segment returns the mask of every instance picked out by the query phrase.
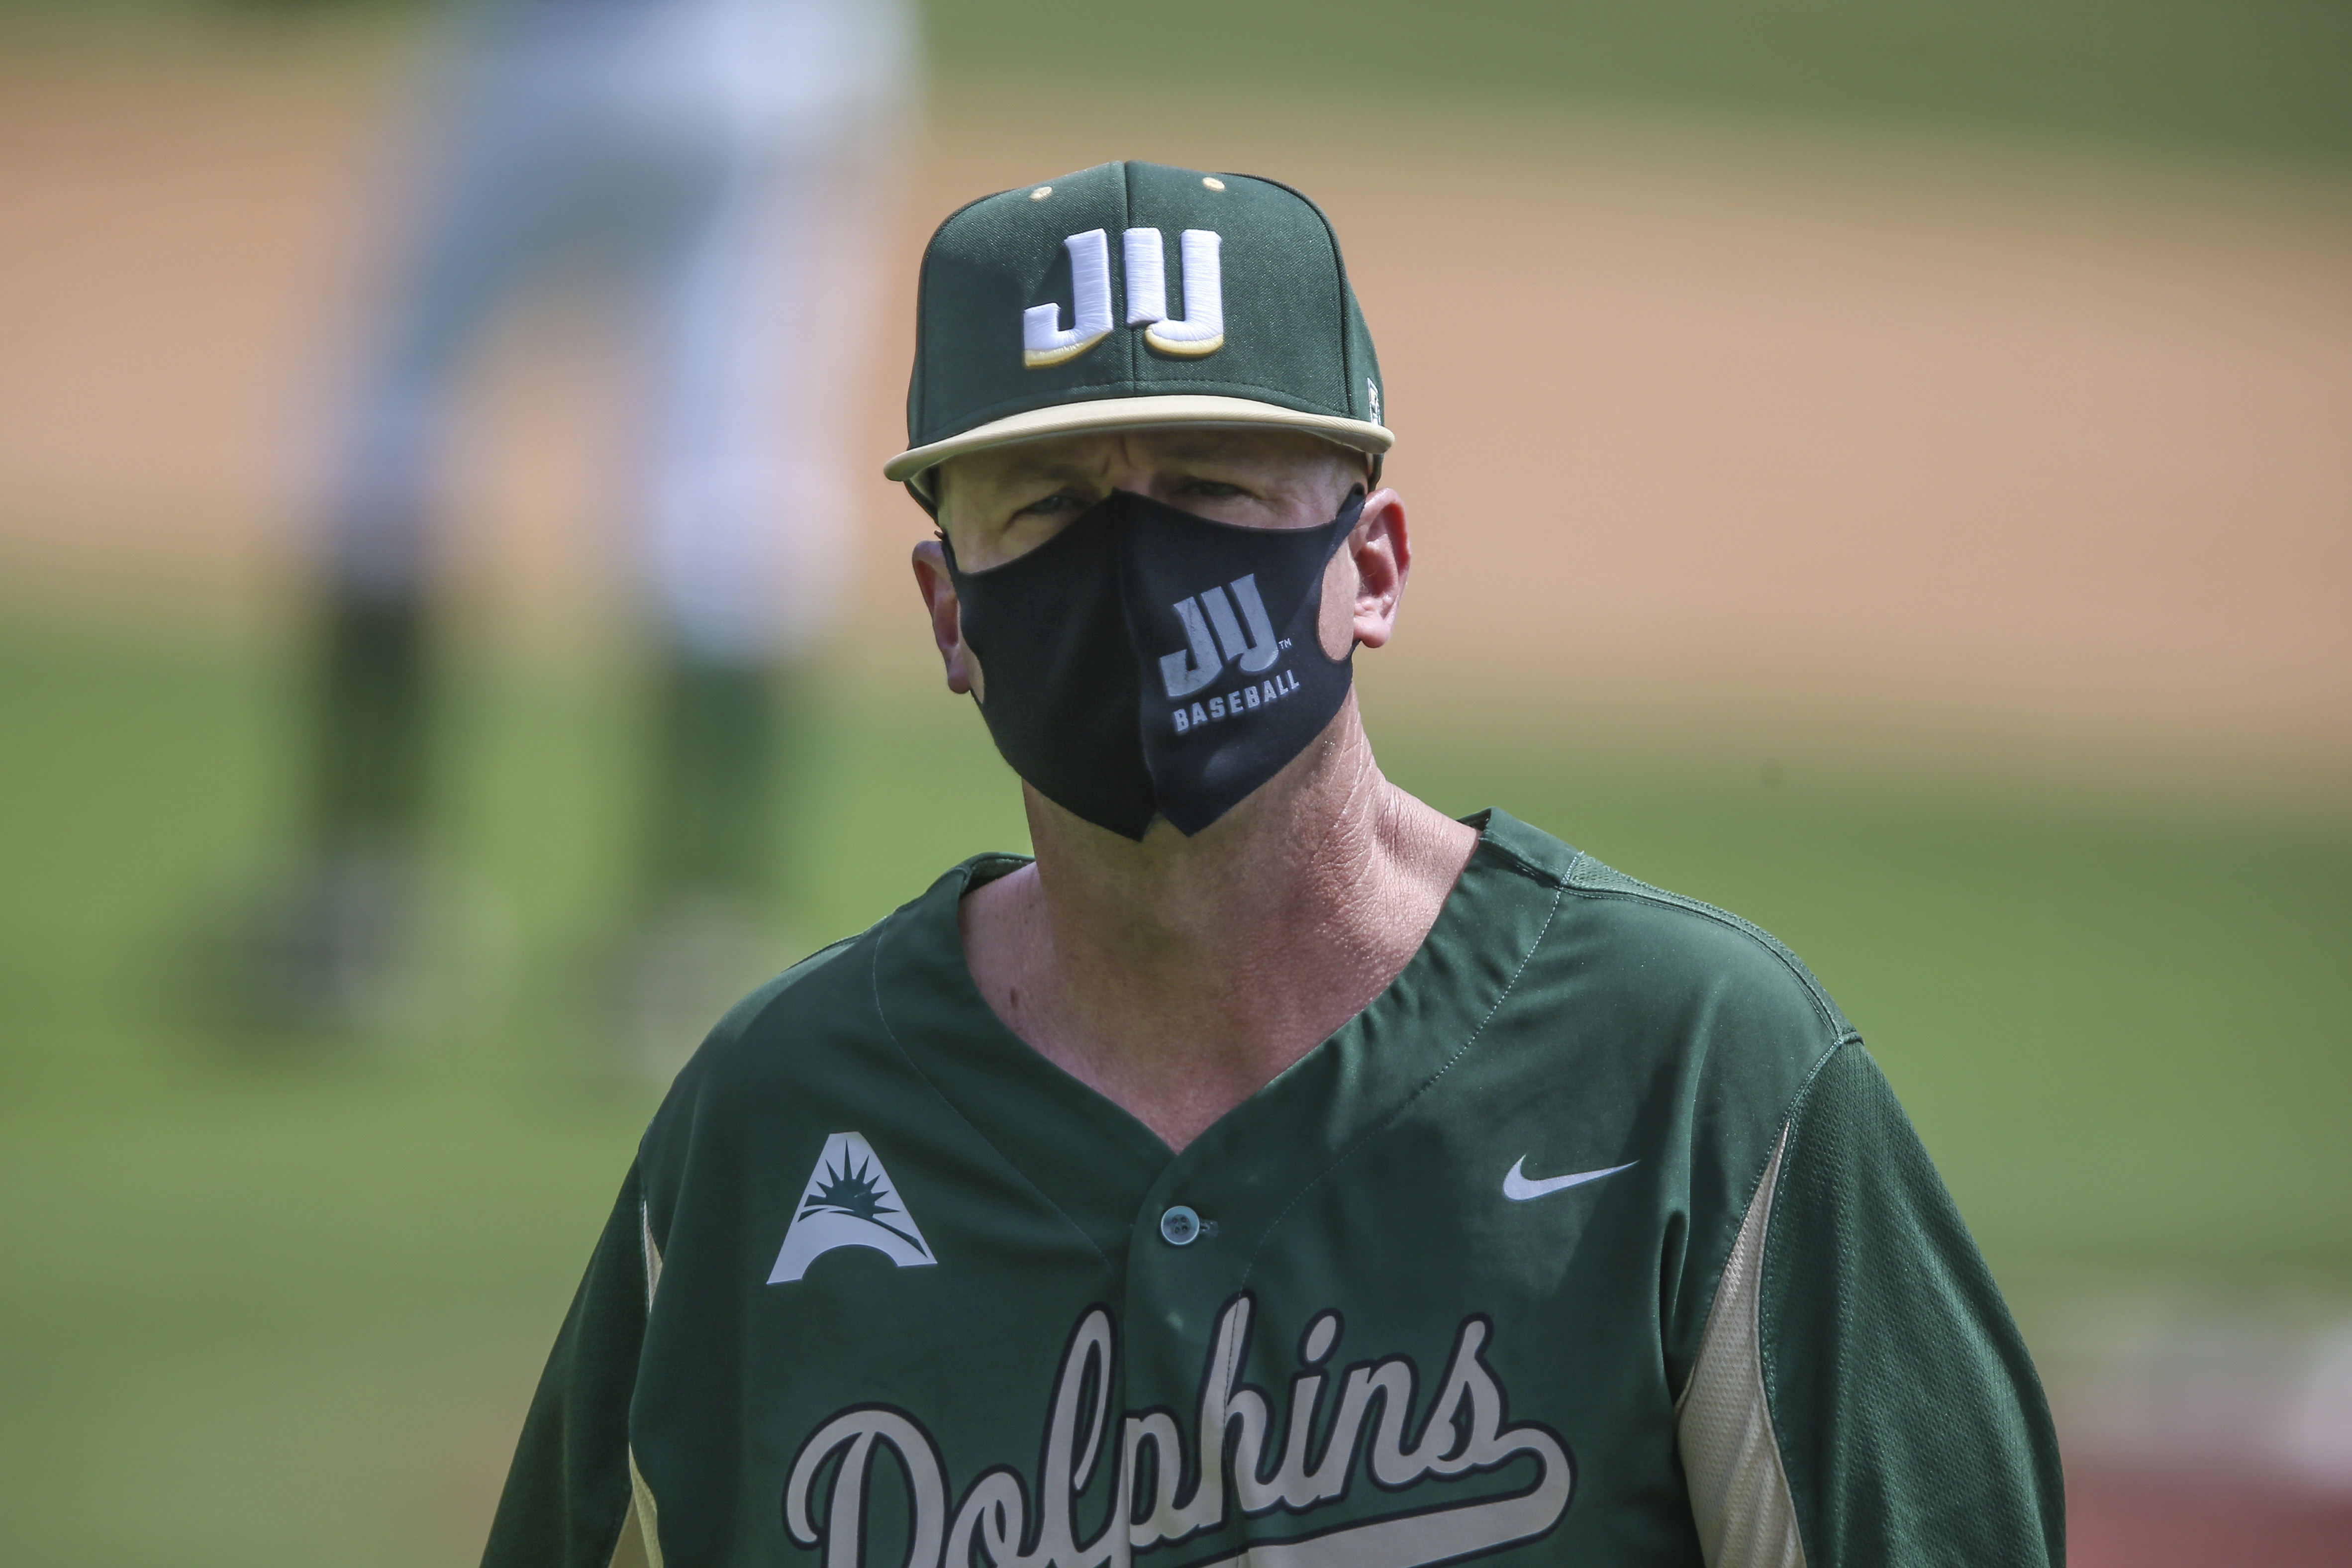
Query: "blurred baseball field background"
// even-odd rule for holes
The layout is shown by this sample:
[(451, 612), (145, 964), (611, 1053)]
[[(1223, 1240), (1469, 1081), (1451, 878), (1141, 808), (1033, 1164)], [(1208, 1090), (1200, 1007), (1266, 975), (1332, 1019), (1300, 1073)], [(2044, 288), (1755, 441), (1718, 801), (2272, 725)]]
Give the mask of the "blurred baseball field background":
[[(2338, 1562), (2352, 1497), (2352, 1040), (2343, 1004), (2352, 926), (2352, 7), (2310, 0), (1465, 5), (1202, 0), (1179, 12), (945, 0), (932, 13), (931, 90), (885, 293), (904, 300), (921, 233), (965, 196), (1124, 154), (1287, 178), (1332, 210), (1379, 339), (1420, 559), (1401, 640), (1360, 664), (1370, 723), (1393, 776), (1454, 812), (1499, 805), (1631, 872), (1754, 918), (1802, 953), (1864, 1029), (2021, 1311), (2066, 1426), (2084, 1563)], [(449, 543), (459, 647), (444, 760), (448, 889), (431, 988), (369, 1039), (259, 1043), (202, 1021), (190, 921), (282, 850), (293, 796), (303, 457), (372, 232), (382, 150), (423, 19), (412, 5), (0, 5), (0, 1562), (68, 1567), (430, 1563), (475, 1553), (530, 1384), (655, 1091), (612, 1068), (594, 1005), (634, 792), (629, 607), (597, 524), (615, 411), (559, 318), (500, 348), (480, 394)], [(873, 921), (966, 853), (1024, 844), (1014, 786), (969, 710), (937, 688), (901, 564), (924, 520), (877, 478), (854, 624), (827, 661), (796, 784), (776, 807), (792, 846), (779, 962)], [(909, 325), (892, 314), (858, 388), (872, 466), (891, 451)]]

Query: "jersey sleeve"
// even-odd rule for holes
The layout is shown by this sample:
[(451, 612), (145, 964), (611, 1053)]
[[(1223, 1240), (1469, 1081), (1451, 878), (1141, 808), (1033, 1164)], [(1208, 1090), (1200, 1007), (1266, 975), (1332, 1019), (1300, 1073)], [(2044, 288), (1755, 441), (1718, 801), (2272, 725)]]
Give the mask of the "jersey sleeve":
[(1726, 1265), (1679, 1417), (1680, 1445), (1703, 1550), (1710, 1568), (1853, 1568), (1890, 1563), (2053, 1567), (2063, 1563), (2063, 1489), (2056, 1442), (2038, 1378), (1988, 1269), (1885, 1079), (1857, 1041), (1832, 1049), (1801, 1093), (1760, 1179)]
[(629, 1415), (652, 1290), (660, 1267), (646, 1222), (639, 1173), (631, 1169), (569, 1310), (528, 1413), (484, 1554), (484, 1568), (660, 1568), (657, 1541), (649, 1515), (652, 1500), (638, 1480), (629, 1448)]

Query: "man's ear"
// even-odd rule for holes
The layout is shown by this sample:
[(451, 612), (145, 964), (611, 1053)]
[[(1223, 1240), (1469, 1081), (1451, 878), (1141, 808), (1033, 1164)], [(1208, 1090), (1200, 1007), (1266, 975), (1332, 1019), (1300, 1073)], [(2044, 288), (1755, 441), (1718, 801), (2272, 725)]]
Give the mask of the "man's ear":
[(984, 679), (976, 658), (962, 639), (960, 602), (946, 561), (945, 550), (938, 540), (926, 540), (914, 546), (911, 563), (918, 588), (924, 601), (934, 640), (942, 658), (947, 687), (958, 694), (970, 693), (984, 703)]
[(1354, 645), (1378, 649), (1391, 639), (1412, 561), (1405, 509), (1394, 490), (1382, 488), (1368, 497), (1357, 523), (1327, 571), (1318, 637), (1328, 658), (1343, 659)]

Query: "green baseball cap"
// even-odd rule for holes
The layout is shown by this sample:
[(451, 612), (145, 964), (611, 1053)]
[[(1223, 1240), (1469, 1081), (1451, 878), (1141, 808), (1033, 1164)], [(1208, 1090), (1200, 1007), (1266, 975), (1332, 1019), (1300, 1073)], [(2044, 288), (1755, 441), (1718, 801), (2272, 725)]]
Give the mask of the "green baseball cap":
[(921, 266), (915, 361), (908, 397), (908, 448), (885, 465), (885, 478), (921, 486), (925, 472), (956, 455), (1049, 436), (1109, 429), (1195, 425), (1297, 428), (1375, 458), (1391, 447), (1377, 360), (1328, 219), (1303, 195), (1271, 180), (1121, 161), (985, 197), (953, 213), (934, 233)]

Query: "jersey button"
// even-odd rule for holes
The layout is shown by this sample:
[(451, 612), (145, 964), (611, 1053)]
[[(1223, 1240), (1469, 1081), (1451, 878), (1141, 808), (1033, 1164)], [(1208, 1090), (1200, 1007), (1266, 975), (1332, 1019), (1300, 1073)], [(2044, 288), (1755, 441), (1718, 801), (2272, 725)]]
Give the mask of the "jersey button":
[(1189, 1206), (1179, 1205), (1168, 1208), (1160, 1218), (1160, 1230), (1163, 1239), (1172, 1246), (1184, 1247), (1197, 1238), (1202, 1227), (1198, 1214)]

